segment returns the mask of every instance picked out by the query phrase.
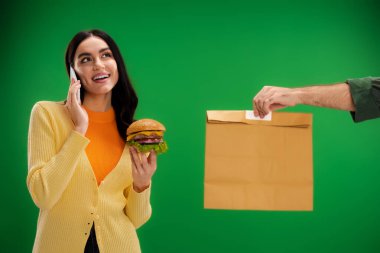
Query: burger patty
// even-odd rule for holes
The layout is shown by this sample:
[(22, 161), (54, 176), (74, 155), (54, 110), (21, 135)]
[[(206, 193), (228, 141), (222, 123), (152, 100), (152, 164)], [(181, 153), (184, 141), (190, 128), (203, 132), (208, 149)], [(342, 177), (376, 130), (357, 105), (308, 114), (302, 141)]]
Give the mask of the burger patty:
[(135, 136), (134, 135), (133, 140), (135, 140), (136, 141), (142, 139), (162, 139), (162, 136), (154, 135), (156, 134), (148, 135), (139, 134)]
[(162, 138), (149, 138), (151, 137), (147, 138), (134, 139), (134, 141), (138, 142), (140, 144), (152, 144), (159, 143), (163, 142)]

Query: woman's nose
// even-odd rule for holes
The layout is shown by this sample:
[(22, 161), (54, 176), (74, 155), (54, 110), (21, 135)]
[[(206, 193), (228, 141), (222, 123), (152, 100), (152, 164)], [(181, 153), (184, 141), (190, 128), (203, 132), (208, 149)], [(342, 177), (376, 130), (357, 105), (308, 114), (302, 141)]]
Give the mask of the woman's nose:
[(94, 70), (102, 68), (104, 68), (104, 64), (100, 59), (96, 59), (95, 61), (94, 59), (93, 66)]

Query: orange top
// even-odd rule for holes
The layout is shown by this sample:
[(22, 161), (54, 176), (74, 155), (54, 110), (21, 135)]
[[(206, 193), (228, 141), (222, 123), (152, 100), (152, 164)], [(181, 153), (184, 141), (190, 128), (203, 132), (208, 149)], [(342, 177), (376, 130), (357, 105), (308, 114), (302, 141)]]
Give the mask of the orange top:
[(101, 182), (112, 170), (116, 166), (119, 161), (125, 146), (125, 143), (118, 133), (115, 116), (115, 112), (112, 108), (105, 112), (98, 112), (92, 111), (85, 107), (84, 107), (88, 114), (89, 118), (89, 125), (85, 136), (91, 141), (86, 148), (86, 154), (92, 166), (93, 171), (96, 177), (99, 186)]

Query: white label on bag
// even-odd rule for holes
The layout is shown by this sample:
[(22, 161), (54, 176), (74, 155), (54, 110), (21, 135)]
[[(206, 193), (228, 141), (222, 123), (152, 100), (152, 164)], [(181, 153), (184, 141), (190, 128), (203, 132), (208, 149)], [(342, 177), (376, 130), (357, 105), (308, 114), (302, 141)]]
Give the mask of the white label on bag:
[(260, 116), (255, 116), (252, 110), (246, 110), (246, 114), (245, 118), (248, 120), (262, 120), (271, 121), (272, 117), (272, 112), (270, 112), (263, 118), (258, 117)]

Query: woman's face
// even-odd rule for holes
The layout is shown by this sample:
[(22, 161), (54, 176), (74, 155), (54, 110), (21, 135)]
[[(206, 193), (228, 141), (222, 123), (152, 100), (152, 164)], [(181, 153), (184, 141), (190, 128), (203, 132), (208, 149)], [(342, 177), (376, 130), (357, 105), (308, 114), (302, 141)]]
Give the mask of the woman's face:
[(108, 94), (116, 84), (119, 77), (117, 68), (117, 64), (109, 47), (105, 41), (98, 37), (89, 37), (80, 43), (76, 51), (74, 58), (74, 68), (79, 76), (82, 84), (88, 93), (96, 95)]

